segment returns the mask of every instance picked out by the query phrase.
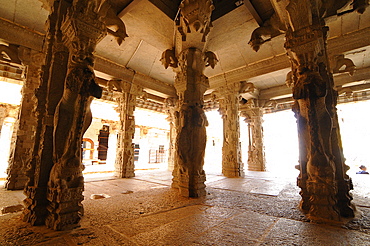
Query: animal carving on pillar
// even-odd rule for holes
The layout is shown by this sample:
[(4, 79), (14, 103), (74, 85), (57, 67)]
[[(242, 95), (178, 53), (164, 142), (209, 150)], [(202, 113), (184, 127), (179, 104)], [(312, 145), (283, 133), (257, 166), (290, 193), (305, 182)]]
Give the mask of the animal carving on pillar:
[(253, 49), (253, 50), (257, 52), (260, 49), (261, 45), (268, 41), (269, 41), (274, 37), (286, 31), (285, 25), (283, 23), (282, 24), (280, 19), (276, 13), (274, 13), (270, 18), (263, 23), (263, 25), (257, 28), (252, 32), (251, 37), (248, 43)]
[(56, 230), (61, 230), (70, 229), (78, 226), (81, 217), (83, 213), (83, 208), (81, 202), (83, 198), (82, 192), (84, 187), (82, 174), (83, 166), (81, 162), (81, 147), (83, 135), (91, 123), (92, 117), (90, 109), (90, 105), (93, 97), (101, 98), (102, 92), (102, 88), (97, 85), (93, 69), (93, 63), (94, 59), (93, 52), (97, 43), (106, 35), (105, 24), (99, 21), (98, 14), (94, 12), (95, 8), (94, 2), (90, 2), (86, 5), (85, 1), (79, 0), (75, 0), (66, 17), (61, 27), (65, 42), (69, 48), (70, 54), (67, 73), (65, 81), (63, 94), (55, 110), (54, 119), (53, 146), (53, 152), (54, 164), (51, 171), (48, 185), (49, 215), (45, 222), (47, 226)]
[(164, 66), (166, 70), (169, 66), (173, 68), (177, 68), (178, 64), (178, 60), (177, 60), (175, 52), (175, 48), (173, 47), (172, 49), (168, 49), (163, 52), (160, 61), (161, 61), (163, 66)]
[(109, 0), (103, 0), (98, 10), (98, 14), (101, 16), (102, 20), (108, 28), (107, 29), (108, 33), (112, 35), (116, 38), (118, 45), (121, 45), (125, 38), (128, 37), (126, 30), (125, 24), (123, 22), (118, 16)]
[[(345, 58), (343, 54), (342, 54), (334, 57), (334, 61), (333, 72), (334, 73), (348, 72), (351, 76), (353, 75), (356, 67), (352, 60), (348, 58)], [(344, 65), (344, 69), (340, 69), (343, 67)]]
[(205, 42), (206, 37), (210, 31), (210, 29), (212, 26), (210, 19), (213, 9), (214, 11), (214, 6), (211, 0), (196, 0), (198, 1), (190, 0), (183, 0), (180, 5), (179, 8), (181, 12), (181, 18), (176, 20), (178, 28), (178, 30), (182, 35), (182, 40), (186, 42), (186, 33), (197, 32), (202, 33), (202, 42)]

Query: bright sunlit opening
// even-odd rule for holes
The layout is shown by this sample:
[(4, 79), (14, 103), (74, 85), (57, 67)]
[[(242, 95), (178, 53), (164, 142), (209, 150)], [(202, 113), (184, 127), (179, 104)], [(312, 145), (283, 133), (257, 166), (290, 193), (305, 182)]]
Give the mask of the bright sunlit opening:
[(0, 103), (4, 103), (8, 104), (19, 105), (21, 101), (22, 97), (21, 93), (22, 85), (10, 83), (2, 81), (0, 81), (0, 89), (1, 87), (0, 94)]

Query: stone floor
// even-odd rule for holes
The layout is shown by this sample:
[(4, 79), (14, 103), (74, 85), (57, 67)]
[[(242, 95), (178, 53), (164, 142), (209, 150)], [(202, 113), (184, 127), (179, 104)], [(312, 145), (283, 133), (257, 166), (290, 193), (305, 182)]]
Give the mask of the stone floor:
[[(277, 176), (267, 172), (247, 172), (245, 178), (228, 179), (220, 175), (207, 174), (207, 197), (197, 199), (180, 197), (175, 190), (170, 188), (171, 173), (161, 170), (152, 170), (148, 171), (137, 171), (134, 179), (115, 179), (104, 174), (97, 177), (86, 175), (85, 180), (84, 204), (85, 214), (81, 222), (81, 227), (69, 231), (55, 232), (43, 226), (33, 227), (20, 221), (21, 212), (7, 213), (0, 216), (0, 245), (195, 245), (337, 245), (370, 245), (370, 175), (358, 175), (353, 177), (356, 188), (353, 192), (354, 202), (357, 206), (357, 217), (352, 221), (338, 225), (326, 225), (310, 223), (297, 208), (300, 197), (295, 182), (295, 177)], [(0, 207), (20, 204), (24, 196), (21, 191), (7, 191), (1, 187), (0, 192)], [(101, 195), (107, 198), (91, 199), (97, 195)]]

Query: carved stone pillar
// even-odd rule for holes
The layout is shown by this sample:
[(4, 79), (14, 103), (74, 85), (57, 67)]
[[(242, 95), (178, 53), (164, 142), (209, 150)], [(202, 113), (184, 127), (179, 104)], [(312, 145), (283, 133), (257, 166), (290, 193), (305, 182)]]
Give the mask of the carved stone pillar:
[(54, 116), (53, 149), (54, 164), (50, 172), (50, 176), (48, 186), (47, 198), (49, 202), (48, 210), (49, 214), (45, 222), (48, 227), (57, 230), (64, 230), (73, 228), (79, 226), (79, 222), (83, 213), (83, 208), (81, 203), (83, 199), (82, 193), (84, 188), (83, 178), (82, 174), (83, 166), (81, 162), (81, 147), (83, 134), (89, 126), (92, 120), (90, 105), (93, 97), (101, 98), (102, 90), (96, 83), (93, 68), (93, 63), (94, 59), (93, 52), (97, 43), (106, 35), (106, 28), (104, 23), (100, 21), (93, 2), (87, 4), (83, 1), (74, 1), (63, 21), (61, 28), (65, 43), (68, 48), (70, 53), (67, 72), (64, 85), (63, 95), (56, 107)]
[(63, 88), (68, 60), (68, 52), (63, 44), (60, 26), (65, 16), (70, 3), (62, 0), (60, 1), (54, 1), (51, 7), (51, 13), (48, 18), (48, 31), (46, 37), (46, 53), (45, 64), (42, 68), (42, 72), (40, 75), (40, 86), (35, 90), (36, 102), (36, 112), (37, 124), (35, 130), (34, 147), (32, 153), (32, 160), (27, 165), (27, 175), (29, 179), (24, 190), (26, 197), (24, 201), (25, 207), (23, 211), (23, 220), (34, 225), (43, 225), (48, 214), (47, 208), (49, 204), (47, 197), (47, 187), (49, 179), (50, 171), (53, 165), (53, 119), (56, 105), (60, 99), (63, 92)]
[(262, 119), (263, 115), (263, 109), (259, 107), (254, 107), (254, 103), (249, 103), (254, 101), (250, 99), (247, 104), (248, 108), (241, 111), (241, 116), (245, 118), (244, 122), (248, 123), (249, 148), (248, 151), (248, 171), (266, 171), (265, 162), (265, 156), (263, 142), (263, 129), (262, 125), (263, 121)]
[(222, 173), (227, 177), (233, 178), (234, 177), (244, 177), (244, 165), (241, 158), (241, 145), (239, 140), (240, 136), (239, 113), (240, 89), (241, 85), (239, 81), (238, 82), (223, 86), (214, 93), (217, 95), (220, 107), (219, 111), (222, 116), (223, 122), (223, 135), (222, 162)]
[(120, 114), (120, 124), (118, 132), (118, 136), (116, 153), (115, 170), (116, 176), (120, 178), (129, 178), (135, 176), (134, 169), (134, 147), (132, 141), (134, 137), (135, 129), (135, 123), (134, 112), (136, 104), (136, 98), (144, 93), (141, 87), (133, 84), (129, 82), (120, 81), (120, 84), (116, 81), (115, 85), (119, 95), (118, 100), (118, 110)]
[(37, 124), (36, 111), (36, 102), (35, 91), (40, 85), (40, 79), (41, 65), (43, 65), (46, 56), (42, 53), (25, 48), (19, 48), (20, 54), (20, 58), (26, 67), (26, 73), (27, 77), (22, 88), (22, 100), (18, 117), (19, 122), (16, 134), (15, 148), (13, 150), (9, 162), (8, 175), (5, 187), (9, 190), (19, 190), (24, 188), (28, 179), (26, 174), (27, 164), (31, 162), (32, 158), (32, 153), (35, 141), (35, 132)]
[[(167, 98), (165, 101), (165, 106), (168, 117), (165, 119), (169, 122), (170, 126), (170, 142), (169, 146), (168, 163), (168, 170), (173, 171), (175, 166), (175, 162), (176, 144), (177, 133), (178, 115), (177, 99), (173, 98)], [(174, 180), (173, 183), (175, 182)]]
[[(348, 217), (353, 217), (354, 213), (350, 203), (351, 198), (349, 195), (350, 181), (347, 175), (340, 144), (340, 136), (335, 108), (336, 98), (333, 87), (333, 81), (326, 52), (327, 27), (322, 26), (324, 22), (318, 14), (317, 6), (311, 5), (307, 2), (301, 3), (292, 0), (287, 7), (290, 20), (290, 28), (287, 33), (285, 47), (292, 62), (293, 86), (293, 96), (295, 103), (293, 110), (297, 119), (300, 151), (299, 163), (300, 174), (298, 178), (298, 185), (301, 189), (302, 200), (300, 206), (310, 219), (315, 221), (340, 220), (341, 216)], [(297, 8), (311, 10), (297, 12)]]
[(178, 187), (182, 196), (198, 197), (205, 195), (205, 174), (203, 169), (205, 148), (206, 144), (206, 130), (205, 128), (208, 124), (203, 108), (204, 101), (203, 97), (204, 93), (209, 86), (208, 79), (202, 73), (205, 66), (203, 53), (199, 50), (194, 48), (190, 48), (185, 50), (180, 54), (179, 63), (182, 71), (176, 74), (175, 85), (179, 99), (179, 114), (178, 133), (176, 142), (177, 150), (176, 157), (177, 169), (175, 172), (178, 178)]
[(198, 197), (206, 194), (204, 185), (205, 175), (203, 168), (206, 142), (206, 134), (205, 127), (208, 123), (203, 110), (204, 99), (203, 94), (209, 86), (208, 78), (202, 74), (206, 66), (214, 67), (218, 61), (215, 54), (209, 51), (203, 52), (207, 36), (210, 31), (211, 23), (211, 14), (214, 8), (211, 0), (207, 0), (191, 1), (183, 0), (179, 7), (179, 17), (174, 21), (177, 27), (174, 39), (175, 43), (173, 49), (167, 49), (162, 55), (162, 62), (165, 68), (172, 67), (176, 73), (175, 86), (178, 97), (178, 107), (175, 119), (177, 130), (177, 136), (175, 146), (176, 150), (173, 174), (174, 175), (172, 187), (178, 188), (182, 196)]

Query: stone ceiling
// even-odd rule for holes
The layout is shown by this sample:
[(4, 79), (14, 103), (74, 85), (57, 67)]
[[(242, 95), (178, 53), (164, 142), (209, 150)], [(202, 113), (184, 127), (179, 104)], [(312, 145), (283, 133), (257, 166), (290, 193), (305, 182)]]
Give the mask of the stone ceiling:
[[(267, 100), (291, 93), (290, 89), (285, 86), (285, 81), (290, 65), (283, 46), (284, 42), (284, 35), (276, 36), (262, 46), (257, 53), (248, 44), (252, 32), (275, 12), (269, 0), (257, 1), (214, 0), (215, 9), (212, 15), (213, 27), (207, 39), (205, 49), (213, 52), (217, 55), (219, 62), (214, 69), (207, 67), (204, 74), (209, 77), (211, 87), (206, 94), (224, 83), (240, 81), (252, 82), (260, 91), (260, 97)], [(144, 87), (147, 92), (160, 101), (164, 98), (176, 95), (173, 86), (175, 73), (169, 68), (165, 70), (160, 61), (162, 52), (173, 47), (173, 41), (175, 27), (174, 22), (180, 0), (110, 0), (118, 15), (124, 21), (128, 36), (122, 44), (118, 45), (113, 36), (107, 35), (98, 45), (96, 51), (97, 56), (96, 67), (97, 75), (102, 81), (113, 78), (128, 78)], [(355, 82), (367, 85), (370, 81), (370, 45), (370, 9), (362, 15), (351, 13), (327, 19), (327, 24), (330, 28), (328, 44), (328, 51), (330, 56), (341, 54), (345, 54), (346, 58), (352, 59), (358, 69), (352, 77), (345, 73), (334, 75), (342, 84)], [(0, 21), (6, 21), (10, 26), (15, 25), (26, 30), (33, 38), (42, 40), (45, 30), (45, 23), (49, 12), (42, 7), (42, 1), (46, 2), (49, 0), (5, 0), (0, 6)], [(32, 42), (17, 38), (13, 33), (12, 38), (4, 38), (0, 33), (0, 38), (6, 41), (21, 45)], [(0, 32), (6, 37), (10, 35), (11, 30), (0, 27)], [(38, 46), (43, 45), (38, 40)]]

